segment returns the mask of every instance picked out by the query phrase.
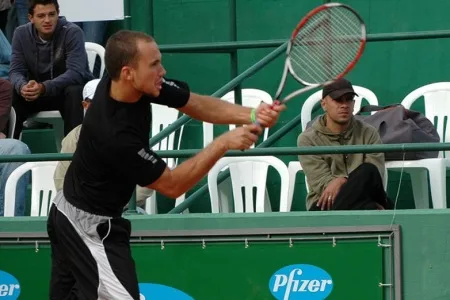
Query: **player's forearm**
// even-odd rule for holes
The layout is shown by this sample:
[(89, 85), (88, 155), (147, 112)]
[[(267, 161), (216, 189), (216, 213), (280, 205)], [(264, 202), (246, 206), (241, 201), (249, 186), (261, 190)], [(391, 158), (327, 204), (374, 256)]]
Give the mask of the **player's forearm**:
[(219, 100), (216, 98), (192, 93), (188, 103), (185, 108), (182, 109), (183, 112), (198, 120), (216, 124), (251, 124), (251, 108), (233, 104), (223, 100)]
[(218, 160), (225, 154), (228, 149), (226, 145), (220, 137), (211, 143), (203, 150), (193, 157), (185, 161), (178, 166), (167, 174), (163, 174), (164, 178), (159, 178), (162, 180), (158, 180), (161, 185), (157, 183), (157, 187), (153, 184), (148, 187), (159, 191), (169, 197), (174, 199), (185, 193), (203, 178)]

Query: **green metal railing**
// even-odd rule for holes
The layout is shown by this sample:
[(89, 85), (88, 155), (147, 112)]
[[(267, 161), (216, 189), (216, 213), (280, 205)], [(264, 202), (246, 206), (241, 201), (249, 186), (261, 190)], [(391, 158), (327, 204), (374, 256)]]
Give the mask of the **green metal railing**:
[[(287, 147), (265, 148), (265, 146), (272, 144), (282, 136), (281, 131), (290, 131), (289, 124), (282, 128), (264, 142), (259, 145), (259, 147), (245, 151), (228, 151), (224, 156), (253, 156), (274, 155), (278, 156), (287, 155), (302, 155), (325, 154), (332, 153), (336, 154), (355, 153), (377, 153), (400, 152), (402, 153), (414, 151), (427, 151), (431, 150), (446, 151), (450, 150), (450, 143), (424, 143), (363, 145), (328, 146), (306, 147)], [(56, 153), (54, 154), (9, 155), (0, 156), (0, 163), (9, 162), (46, 161), (71, 160), (73, 154), (64, 154)], [(181, 213), (186, 209), (194, 202), (208, 192), (208, 188), (205, 184), (188, 198), (173, 209), (168, 213)], [(155, 151), (159, 156), (165, 158), (176, 158), (174, 157), (184, 158), (191, 157), (203, 150), (201, 149), (193, 149), (189, 150)], [(127, 214), (136, 214), (136, 193), (134, 192), (128, 208)], [(226, 179), (230, 171), (220, 173), (216, 181), (219, 183)]]
[[(245, 49), (268, 48), (278, 47), (287, 41), (285, 39), (275, 39), (271, 40), (247, 41), (205, 43), (185, 44), (160, 45), (160, 51), (166, 53), (224, 53), (233, 51), (237, 49)], [(368, 33), (367, 40), (369, 42), (402, 41), (403, 40), (431, 39), (442, 38), (450, 38), (450, 30), (441, 30), (439, 31), (425, 31), (413, 32), (391, 33), (369, 34)]]
[[(268, 147), (254, 148), (246, 151), (234, 150), (229, 151), (223, 156), (241, 156), (288, 155), (304, 155), (329, 154), (373, 153), (407, 152), (424, 151), (450, 151), (450, 143), (409, 143), (407, 144), (387, 144), (365, 145), (320, 146), (310, 147)], [(49, 154), (10, 155), (4, 155), (0, 156), (0, 163), (11, 162), (28, 162), (51, 161), (67, 161), (72, 159), (73, 154), (69, 153), (53, 153)], [(187, 150), (174, 150), (154, 151), (157, 155), (163, 158), (185, 158), (192, 157), (204, 149), (189, 149)]]

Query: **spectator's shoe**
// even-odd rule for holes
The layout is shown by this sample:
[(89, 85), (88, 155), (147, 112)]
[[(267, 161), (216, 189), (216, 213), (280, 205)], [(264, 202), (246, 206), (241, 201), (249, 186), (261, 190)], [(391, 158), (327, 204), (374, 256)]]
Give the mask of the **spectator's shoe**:
[(24, 122), (24, 128), (29, 129), (52, 129), (53, 127), (53, 125), (48, 123), (40, 122), (32, 120), (28, 120)]

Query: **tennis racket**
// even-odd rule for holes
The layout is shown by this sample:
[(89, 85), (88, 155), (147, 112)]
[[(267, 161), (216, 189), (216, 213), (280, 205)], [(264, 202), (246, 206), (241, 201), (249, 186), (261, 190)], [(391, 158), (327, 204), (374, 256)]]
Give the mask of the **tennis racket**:
[[(339, 3), (327, 3), (316, 8), (307, 14), (298, 24), (293, 32), (288, 44), (284, 69), (280, 84), (276, 93), (274, 105), (282, 104), (301, 94), (324, 85), (336, 79), (342, 78), (352, 70), (364, 51), (366, 40), (366, 30), (364, 22), (357, 12), (349, 6)], [(288, 73), (305, 87), (287, 95), (283, 100), (279, 100), (285, 86)]]

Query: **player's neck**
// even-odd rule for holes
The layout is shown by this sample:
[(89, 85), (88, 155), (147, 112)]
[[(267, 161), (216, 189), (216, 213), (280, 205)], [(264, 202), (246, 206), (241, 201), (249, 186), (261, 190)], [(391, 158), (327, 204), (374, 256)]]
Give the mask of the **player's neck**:
[(132, 103), (139, 101), (143, 94), (135, 89), (131, 85), (127, 84), (124, 83), (120, 81), (121, 80), (117, 81), (111, 80), (110, 97), (119, 102)]

